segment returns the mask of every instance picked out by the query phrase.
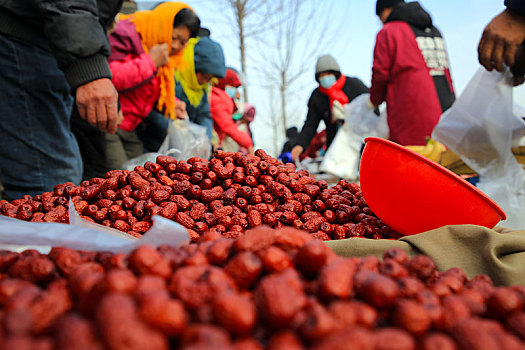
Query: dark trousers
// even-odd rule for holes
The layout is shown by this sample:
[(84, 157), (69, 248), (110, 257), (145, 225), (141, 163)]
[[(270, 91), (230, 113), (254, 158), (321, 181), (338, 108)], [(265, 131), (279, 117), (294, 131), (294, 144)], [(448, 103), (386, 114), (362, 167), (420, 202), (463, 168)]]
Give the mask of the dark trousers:
[(69, 181), (78, 184), (82, 175), (82, 163), (78, 145), (70, 127), (70, 121), (73, 103), (69, 85), (52, 54), (31, 44), (0, 34), (0, 158), (1, 180), (5, 188), (5, 192), (12, 200), (27, 194), (33, 195), (52, 190), (55, 185)]
[(162, 114), (152, 109), (152, 112), (137, 126), (136, 131), (137, 134), (144, 146), (144, 153), (153, 152), (157, 152), (164, 140), (167, 134), (167, 130), (169, 125), (169, 120)]
[(81, 118), (76, 108), (74, 108), (73, 114), (71, 120), (71, 129), (77, 140), (80, 150), (84, 169), (82, 179), (84, 180), (88, 180), (95, 177), (104, 177), (105, 173), (110, 170), (106, 165), (106, 134), (97, 128), (91, 125), (86, 121)]

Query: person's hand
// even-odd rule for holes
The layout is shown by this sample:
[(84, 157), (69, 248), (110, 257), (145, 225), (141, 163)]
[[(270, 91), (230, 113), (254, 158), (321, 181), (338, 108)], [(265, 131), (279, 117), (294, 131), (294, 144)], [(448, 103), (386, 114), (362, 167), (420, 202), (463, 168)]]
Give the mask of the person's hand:
[(304, 149), (302, 146), (298, 145), (294, 147), (293, 147), (291, 151), (291, 155), (292, 159), (294, 162), (298, 160), (300, 155), (303, 153)]
[(345, 121), (345, 107), (338, 101), (334, 101), (332, 108), (332, 117), (334, 121), (341, 120)]
[(123, 121), (124, 118), (122, 110), (120, 110), (122, 109), (118, 110), (117, 123), (117, 127), (119, 127)]
[(513, 75), (513, 86), (517, 86), (522, 85), (525, 81), (525, 47), (524, 45), (520, 45), (516, 51), (515, 59), (515, 63), (513, 67), (511, 67), (511, 71)]
[(250, 155), (254, 155), (255, 153), (253, 145), (252, 147), (249, 147), (248, 150), (248, 154)]
[(485, 67), (489, 72), (495, 69), (500, 72), (504, 69), (503, 65), (505, 64), (511, 67), (514, 66), (516, 50), (525, 40), (525, 19), (524, 17), (509, 10), (505, 10), (491, 21), (486, 27), (484, 31), (478, 47), (478, 56), (480, 64)]
[(117, 131), (118, 110), (118, 94), (110, 79), (102, 78), (85, 84), (77, 88), (76, 95), (76, 102), (80, 116), (87, 121), (93, 126), (98, 127), (101, 131), (113, 134)]
[(521, 75), (523, 76), (514, 76), (512, 80), (512, 85), (515, 87), (522, 85), (524, 82), (525, 84), (525, 76)]
[(162, 66), (168, 63), (169, 61), (169, 45), (165, 43), (161, 44), (157, 44), (150, 48), (149, 53), (154, 63), (157, 68)]
[(176, 119), (184, 119), (187, 117), (186, 104), (184, 101), (178, 100), (177, 102), (176, 100), (175, 111), (175, 115)]

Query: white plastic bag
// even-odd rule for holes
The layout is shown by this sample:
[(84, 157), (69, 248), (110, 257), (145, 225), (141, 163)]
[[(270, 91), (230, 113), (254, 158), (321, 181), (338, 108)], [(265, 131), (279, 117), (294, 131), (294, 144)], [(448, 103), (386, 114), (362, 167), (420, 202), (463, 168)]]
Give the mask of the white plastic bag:
[(320, 166), (320, 170), (331, 174), (343, 179), (354, 180), (358, 178), (358, 168), (362, 147), (366, 137), (375, 137), (388, 138), (389, 131), (386, 119), (386, 113), (383, 113), (378, 117), (368, 104), (369, 98), (369, 94), (362, 94), (357, 97), (350, 103), (345, 106), (345, 123), (338, 131)]
[(344, 123), (339, 129), (332, 143), (326, 153), (319, 169), (324, 172), (329, 173), (340, 178), (350, 180), (357, 179), (358, 173), (358, 167), (362, 144), (361, 138), (352, 132), (350, 128)]
[(36, 249), (43, 253), (47, 253), (52, 247), (66, 247), (79, 250), (98, 251), (129, 252), (141, 245), (148, 245), (155, 247), (165, 244), (175, 245), (189, 241), (190, 237), (186, 229), (177, 223), (160, 216), (153, 216), (153, 226), (139, 239), (133, 237), (122, 232), (97, 224), (92, 223), (80, 218), (73, 208), (70, 212), (70, 224), (27, 222), (0, 215), (0, 249), (6, 249), (16, 251), (20, 251), (24, 249)]
[(379, 117), (375, 114), (374, 110), (370, 108), (368, 100), (369, 102), (370, 95), (367, 93), (358, 96), (348, 104), (345, 106), (345, 123), (349, 126), (353, 133), (359, 136), (363, 140), (367, 137), (373, 137), (388, 138), (389, 134), (389, 130), (386, 118), (386, 114), (383, 110)]
[(513, 113), (513, 96), (512, 87), (508, 82), (508, 76), (497, 72), (489, 72), (481, 67), (461, 95), (449, 110), (445, 112), (432, 134), (433, 138), (444, 144), (454, 152), (479, 175), (480, 181), (477, 186), (482, 191), (498, 203), (507, 214), (507, 220), (499, 224), (512, 229), (525, 229), (525, 172), (512, 154), (511, 147), (518, 144), (525, 130), (525, 123)]
[(188, 118), (181, 120), (170, 120), (167, 135), (159, 149), (159, 154), (167, 154), (174, 149), (180, 151), (177, 160), (186, 160), (192, 157), (198, 157), (206, 159), (209, 159), (211, 155), (211, 142), (206, 133), (206, 128), (197, 124), (190, 122)]
[(147, 161), (156, 162), (157, 156), (162, 155), (166, 155), (171, 156), (177, 159), (183, 159), (180, 158), (181, 152), (176, 149), (170, 149), (165, 153), (153, 152), (145, 153), (137, 157), (131, 159), (124, 163), (122, 169), (127, 170), (133, 171), (136, 166), (143, 166)]

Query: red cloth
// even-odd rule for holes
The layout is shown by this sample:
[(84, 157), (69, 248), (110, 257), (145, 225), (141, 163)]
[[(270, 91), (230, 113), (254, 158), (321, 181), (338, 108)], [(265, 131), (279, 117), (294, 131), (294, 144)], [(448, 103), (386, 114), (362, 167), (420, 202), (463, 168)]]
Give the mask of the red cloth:
[(119, 21), (115, 30), (109, 37), (112, 53), (108, 60), (111, 71), (113, 76), (112, 81), (116, 89), (119, 93), (119, 100), (124, 118), (120, 128), (126, 131), (133, 131), (140, 123), (143, 119), (147, 117), (152, 110), (160, 95), (160, 81), (156, 76), (156, 67), (150, 55), (144, 53), (141, 44), (140, 38), (133, 23), (125, 20)]
[[(418, 46), (415, 35), (409, 24), (399, 21), (387, 22), (377, 36), (374, 57), (372, 84), (370, 91), (370, 101), (377, 106), (386, 101), (387, 105), (387, 119), (390, 130), (390, 139), (402, 145), (422, 145), (426, 144), (425, 138), (430, 136), (442, 113), (442, 109), (434, 82), (421, 51)], [(445, 74), (452, 90), (452, 82), (449, 69)]]
[(347, 95), (343, 92), (343, 88), (345, 84), (346, 80), (346, 76), (342, 75), (329, 89), (319, 86), (319, 90), (324, 94), (328, 96), (330, 101), (330, 108), (332, 108), (334, 101), (338, 101), (343, 105), (349, 103), (349, 99)]
[(326, 142), (326, 129), (324, 129), (324, 130), (316, 134), (304, 152), (300, 155), (300, 159), (301, 161), (307, 158), (310, 158), (315, 159), (318, 155), (319, 150), (320, 150), (325, 146)]
[(232, 118), (232, 115), (235, 110), (235, 104), (231, 97), (227, 95), (225, 91), (213, 86), (212, 90), (210, 104), (210, 110), (213, 122), (214, 128), (218, 135), (220, 145), (223, 139), (227, 136), (231, 137), (239, 146), (247, 148), (253, 147), (253, 142), (249, 134), (240, 131)]

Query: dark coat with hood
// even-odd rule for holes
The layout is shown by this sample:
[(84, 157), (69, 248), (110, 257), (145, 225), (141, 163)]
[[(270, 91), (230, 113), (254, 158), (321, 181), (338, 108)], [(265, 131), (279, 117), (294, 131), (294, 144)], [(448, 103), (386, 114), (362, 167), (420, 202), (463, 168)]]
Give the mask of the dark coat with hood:
[(121, 7), (123, 0), (73, 0), (51, 1), (13, 0), (1, 0), (0, 5), (0, 33), (9, 36), (34, 44), (52, 53), (63, 71), (71, 87), (75, 88), (94, 80), (112, 77), (106, 60), (110, 53), (110, 48), (106, 34), (107, 30)]
[[(317, 130), (321, 121), (324, 121), (326, 128), (326, 143), (327, 149), (331, 144), (339, 128), (340, 124), (332, 122), (332, 117), (329, 96), (321, 92), (319, 88), (316, 88), (312, 93), (308, 103), (308, 112), (305, 123), (300, 133), (295, 139), (295, 145), (301, 145), (305, 151), (312, 140), (317, 133)], [(358, 96), (369, 91), (367, 87), (362, 81), (357, 78), (346, 76), (346, 80), (342, 90), (348, 97), (349, 101), (350, 102)], [(339, 78), (340, 74), (338, 71), (337, 73)]]
[(387, 118), (390, 131), (390, 140), (404, 145), (425, 145), (426, 137), (430, 136), (442, 113), (451, 106), (455, 99), (445, 43), (440, 32), (433, 24), (430, 16), (417, 2), (396, 5), (382, 29), (377, 35), (374, 56), (372, 83), (370, 94), (371, 101), (375, 106), (387, 101)]

